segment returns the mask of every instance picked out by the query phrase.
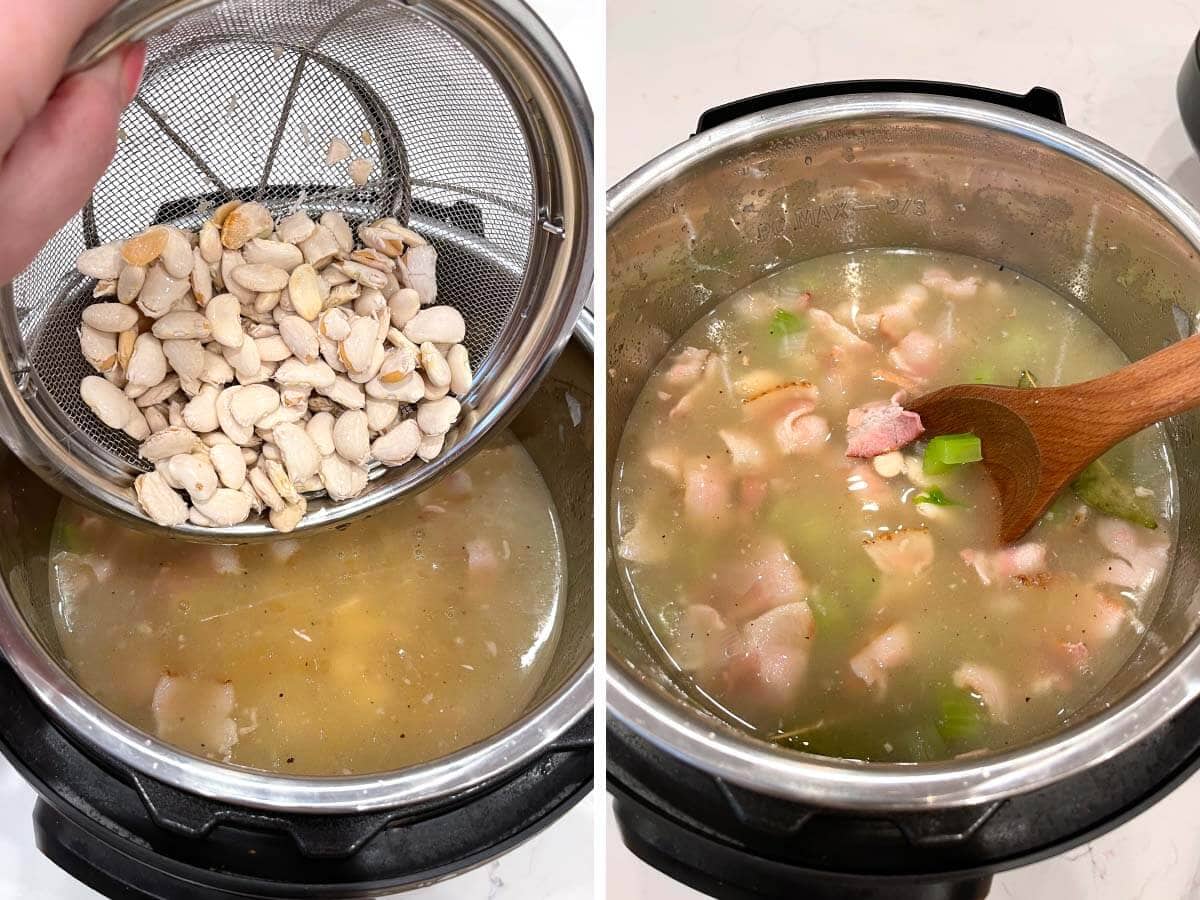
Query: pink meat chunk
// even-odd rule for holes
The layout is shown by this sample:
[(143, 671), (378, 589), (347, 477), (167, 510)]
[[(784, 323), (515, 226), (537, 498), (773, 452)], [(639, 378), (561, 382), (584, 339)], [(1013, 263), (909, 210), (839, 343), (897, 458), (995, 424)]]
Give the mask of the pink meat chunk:
[(888, 354), (888, 361), (895, 368), (918, 379), (926, 379), (936, 374), (941, 364), (941, 355), (938, 343), (933, 337), (919, 330), (912, 330)]
[(850, 409), (847, 420), (847, 431), (848, 447), (846, 455), (850, 457), (871, 458), (902, 448), (918, 438), (925, 431), (919, 415), (904, 409), (894, 399), (888, 403), (880, 402)]
[(808, 660), (809, 642), (815, 630), (813, 617), (806, 602), (798, 601), (779, 606), (766, 612), (744, 625), (742, 632), (743, 654), (732, 662), (728, 675), (742, 691), (763, 707), (778, 709), (791, 703), (802, 683)]

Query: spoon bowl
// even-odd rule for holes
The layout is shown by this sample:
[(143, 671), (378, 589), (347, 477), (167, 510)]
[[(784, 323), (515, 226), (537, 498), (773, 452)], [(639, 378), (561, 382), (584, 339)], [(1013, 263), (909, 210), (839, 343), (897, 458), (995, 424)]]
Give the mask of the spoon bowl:
[(1160, 420), (1200, 406), (1200, 335), (1195, 335), (1100, 378), (1060, 387), (1022, 389), (992, 385), (957, 385), (934, 391), (905, 405), (920, 416), (927, 435), (968, 432), (980, 437), (983, 467), (995, 485), (999, 507), (999, 542), (1012, 543), (1029, 530), (1061, 492), (1092, 462), (1122, 440)]

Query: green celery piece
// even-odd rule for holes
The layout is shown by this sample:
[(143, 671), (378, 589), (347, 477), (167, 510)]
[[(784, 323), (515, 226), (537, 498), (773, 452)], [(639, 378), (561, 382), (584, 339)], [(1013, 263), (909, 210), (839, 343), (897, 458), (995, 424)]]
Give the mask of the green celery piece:
[(987, 718), (986, 710), (981, 701), (970, 692), (953, 686), (943, 685), (937, 690), (937, 714), (936, 731), (947, 744), (961, 744), (975, 738), (982, 730)]
[[(1098, 459), (1089, 464), (1076, 478), (1070, 486), (1077, 497), (1088, 505), (1105, 514), (1152, 530), (1158, 527), (1157, 521), (1143, 506), (1130, 486), (1114, 474), (1103, 461)], [(1037, 388), (1037, 380), (1031, 372), (1024, 370), (1017, 383), (1018, 388)]]
[(801, 333), (807, 329), (807, 321), (799, 315), (782, 308), (777, 308), (772, 317), (769, 332), (772, 337), (778, 338)]
[(972, 434), (939, 435), (929, 440), (925, 450), (923, 462), (923, 472), (928, 475), (942, 474), (955, 466), (982, 460), (981, 445), (979, 438)]
[(1070, 486), (1077, 497), (1088, 505), (1107, 515), (1153, 530), (1158, 527), (1157, 521), (1142, 505), (1131, 487), (1116, 476), (1111, 471), (1101, 460), (1095, 460), (1084, 469)]
[(79, 525), (66, 521), (61, 521), (58, 526), (57, 541), (62, 548), (70, 552), (79, 553), (87, 552), (90, 548), (90, 543), (83, 535)]
[(971, 373), (970, 380), (975, 383), (986, 384), (994, 383), (996, 379), (995, 370), (993, 367), (981, 367), (976, 369)]
[(823, 594), (819, 587), (815, 587), (809, 594), (807, 602), (814, 619), (818, 639), (846, 635), (849, 623), (849, 618), (845, 604)]
[(947, 497), (943, 491), (937, 486), (933, 486), (927, 490), (914, 495), (912, 498), (912, 503), (917, 504), (929, 504), (937, 506), (957, 506), (962, 504)]

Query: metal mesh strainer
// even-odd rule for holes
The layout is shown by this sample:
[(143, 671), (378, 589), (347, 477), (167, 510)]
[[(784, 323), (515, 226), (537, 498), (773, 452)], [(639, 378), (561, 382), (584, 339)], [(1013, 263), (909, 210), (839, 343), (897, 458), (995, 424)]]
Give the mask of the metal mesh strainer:
[[(5, 308), (0, 423), (6, 441), (27, 464), (58, 488), (134, 520), (143, 520), (130, 487), (132, 476), (148, 468), (131, 439), (100, 424), (79, 398), (78, 385), (91, 370), (78, 351), (78, 324), (93, 283), (73, 271), (82, 249), (137, 233), (154, 222), (196, 229), (212, 208), (234, 197), (263, 202), (275, 212), (340, 210), (351, 223), (393, 215), (425, 234), (438, 249), (439, 302), (457, 306), (468, 323), (467, 345), (477, 377), (452, 445), (434, 462), (374, 472), (368, 492), (347, 503), (311, 502), (302, 530), (342, 521), (426, 484), (466, 458), (488, 432), (519, 408), (566, 341), (591, 281), (591, 122), (576, 76), (543, 25), (518, 0), (174, 0), (129, 0), (98, 25), (76, 51), (80, 67), (129, 40), (149, 35), (147, 70), (140, 93), (122, 118), (117, 155), (84, 209), (61, 230), (13, 285)], [(368, 185), (356, 188), (343, 164), (326, 166), (324, 149), (334, 136), (376, 165)], [(199, 538), (241, 540), (274, 532), (253, 521), (232, 529), (181, 528)]]

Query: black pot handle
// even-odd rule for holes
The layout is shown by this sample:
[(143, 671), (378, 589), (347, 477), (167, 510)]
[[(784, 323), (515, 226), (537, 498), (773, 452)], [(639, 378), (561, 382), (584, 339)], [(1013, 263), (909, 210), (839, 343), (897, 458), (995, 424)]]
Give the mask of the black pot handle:
[(801, 86), (762, 94), (730, 102), (707, 110), (699, 118), (696, 135), (738, 118), (788, 104), (833, 96), (872, 93), (910, 93), (927, 94), (986, 102), (1039, 116), (1060, 124), (1066, 124), (1061, 99), (1057, 93), (1042, 87), (1034, 87), (1024, 95), (957, 83), (895, 79), (843, 81)]
[(1200, 153), (1200, 34), (1190, 47), (1179, 76), (1177, 84), (1177, 98), (1184, 126), (1195, 149)]

